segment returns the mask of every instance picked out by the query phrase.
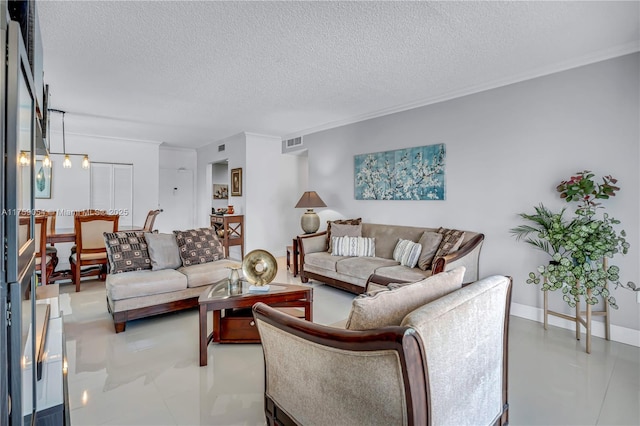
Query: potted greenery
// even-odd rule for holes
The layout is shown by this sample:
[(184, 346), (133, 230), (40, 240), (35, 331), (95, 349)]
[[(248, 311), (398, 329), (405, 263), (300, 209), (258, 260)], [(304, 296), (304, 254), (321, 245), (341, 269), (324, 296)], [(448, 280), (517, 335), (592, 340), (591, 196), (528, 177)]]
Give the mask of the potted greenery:
[(619, 267), (607, 264), (607, 259), (612, 258), (618, 253), (626, 254), (629, 248), (624, 230), (619, 232), (613, 227), (621, 223), (606, 213), (598, 215), (598, 209), (604, 208), (596, 201), (613, 197), (620, 188), (614, 185), (618, 182), (612, 176), (604, 176), (601, 184), (594, 181), (594, 174), (585, 170), (560, 183), (556, 188), (565, 201), (578, 203), (574, 218), (564, 218), (565, 208), (558, 213), (554, 213), (542, 205), (536, 208), (536, 214), (520, 214), (529, 224), (519, 226), (510, 230), (518, 240), (522, 239), (526, 242), (546, 252), (552, 257), (548, 264), (539, 266), (535, 272), (530, 272), (526, 283), (537, 284), (543, 282), (542, 290), (561, 290), (565, 303), (574, 308), (583, 298), (587, 304), (593, 305), (597, 304), (599, 295), (614, 309), (618, 307), (607, 286), (608, 282), (636, 291), (640, 290), (631, 281), (624, 285), (619, 280)]

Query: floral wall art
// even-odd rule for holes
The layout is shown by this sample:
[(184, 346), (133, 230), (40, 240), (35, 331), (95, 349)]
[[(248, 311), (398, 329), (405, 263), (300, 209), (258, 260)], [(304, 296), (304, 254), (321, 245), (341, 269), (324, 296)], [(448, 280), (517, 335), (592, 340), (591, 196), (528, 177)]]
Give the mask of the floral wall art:
[(444, 144), (431, 145), (374, 153), (356, 155), (354, 159), (355, 174), (355, 199), (360, 200), (445, 200), (445, 166), (446, 150)]

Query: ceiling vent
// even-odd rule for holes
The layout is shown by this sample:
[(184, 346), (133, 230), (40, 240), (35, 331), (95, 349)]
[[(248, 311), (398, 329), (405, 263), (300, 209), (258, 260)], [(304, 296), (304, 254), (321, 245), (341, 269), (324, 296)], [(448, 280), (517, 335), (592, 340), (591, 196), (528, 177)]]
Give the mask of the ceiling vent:
[(218, 146), (218, 152), (222, 152), (225, 151), (225, 144), (222, 144)]
[(297, 137), (295, 138), (286, 140), (286, 148), (292, 148), (297, 147), (302, 145), (302, 137)]

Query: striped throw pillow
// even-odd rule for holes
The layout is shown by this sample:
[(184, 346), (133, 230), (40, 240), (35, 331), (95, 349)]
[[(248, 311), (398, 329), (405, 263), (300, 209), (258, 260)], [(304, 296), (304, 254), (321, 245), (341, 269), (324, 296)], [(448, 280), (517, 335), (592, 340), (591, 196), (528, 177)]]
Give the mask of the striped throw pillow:
[(393, 255), (393, 259), (397, 261), (402, 265), (412, 268), (416, 266), (420, 256), (422, 249), (421, 244), (416, 243), (409, 240), (400, 239), (397, 244), (394, 250)]
[(342, 236), (344, 237), (332, 237), (332, 248), (331, 255), (336, 256), (367, 257), (375, 257), (375, 238)]

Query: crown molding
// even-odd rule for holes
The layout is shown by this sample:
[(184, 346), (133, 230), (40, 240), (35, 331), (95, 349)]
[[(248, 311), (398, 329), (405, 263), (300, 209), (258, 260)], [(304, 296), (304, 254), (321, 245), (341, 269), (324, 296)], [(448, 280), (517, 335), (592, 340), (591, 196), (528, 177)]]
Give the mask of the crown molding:
[(339, 127), (421, 107), (430, 105), (490, 90), (572, 69), (622, 56), (640, 51), (640, 40), (617, 46), (580, 57), (554, 64), (550, 66), (536, 68), (523, 73), (500, 79), (451, 91), (435, 96), (424, 98), (420, 100), (354, 116), (349, 118), (334, 121), (302, 130), (282, 136), (285, 140)]
[[(163, 141), (146, 140), (126, 138), (111, 136), (97, 135), (93, 134), (77, 133), (73, 132), (65, 131), (65, 135), (69, 136), (70, 135), (91, 138), (113, 140), (131, 142), (151, 144), (154, 145), (160, 145), (164, 143)], [(62, 134), (62, 131), (56, 130), (51, 132), (51, 134)]]

